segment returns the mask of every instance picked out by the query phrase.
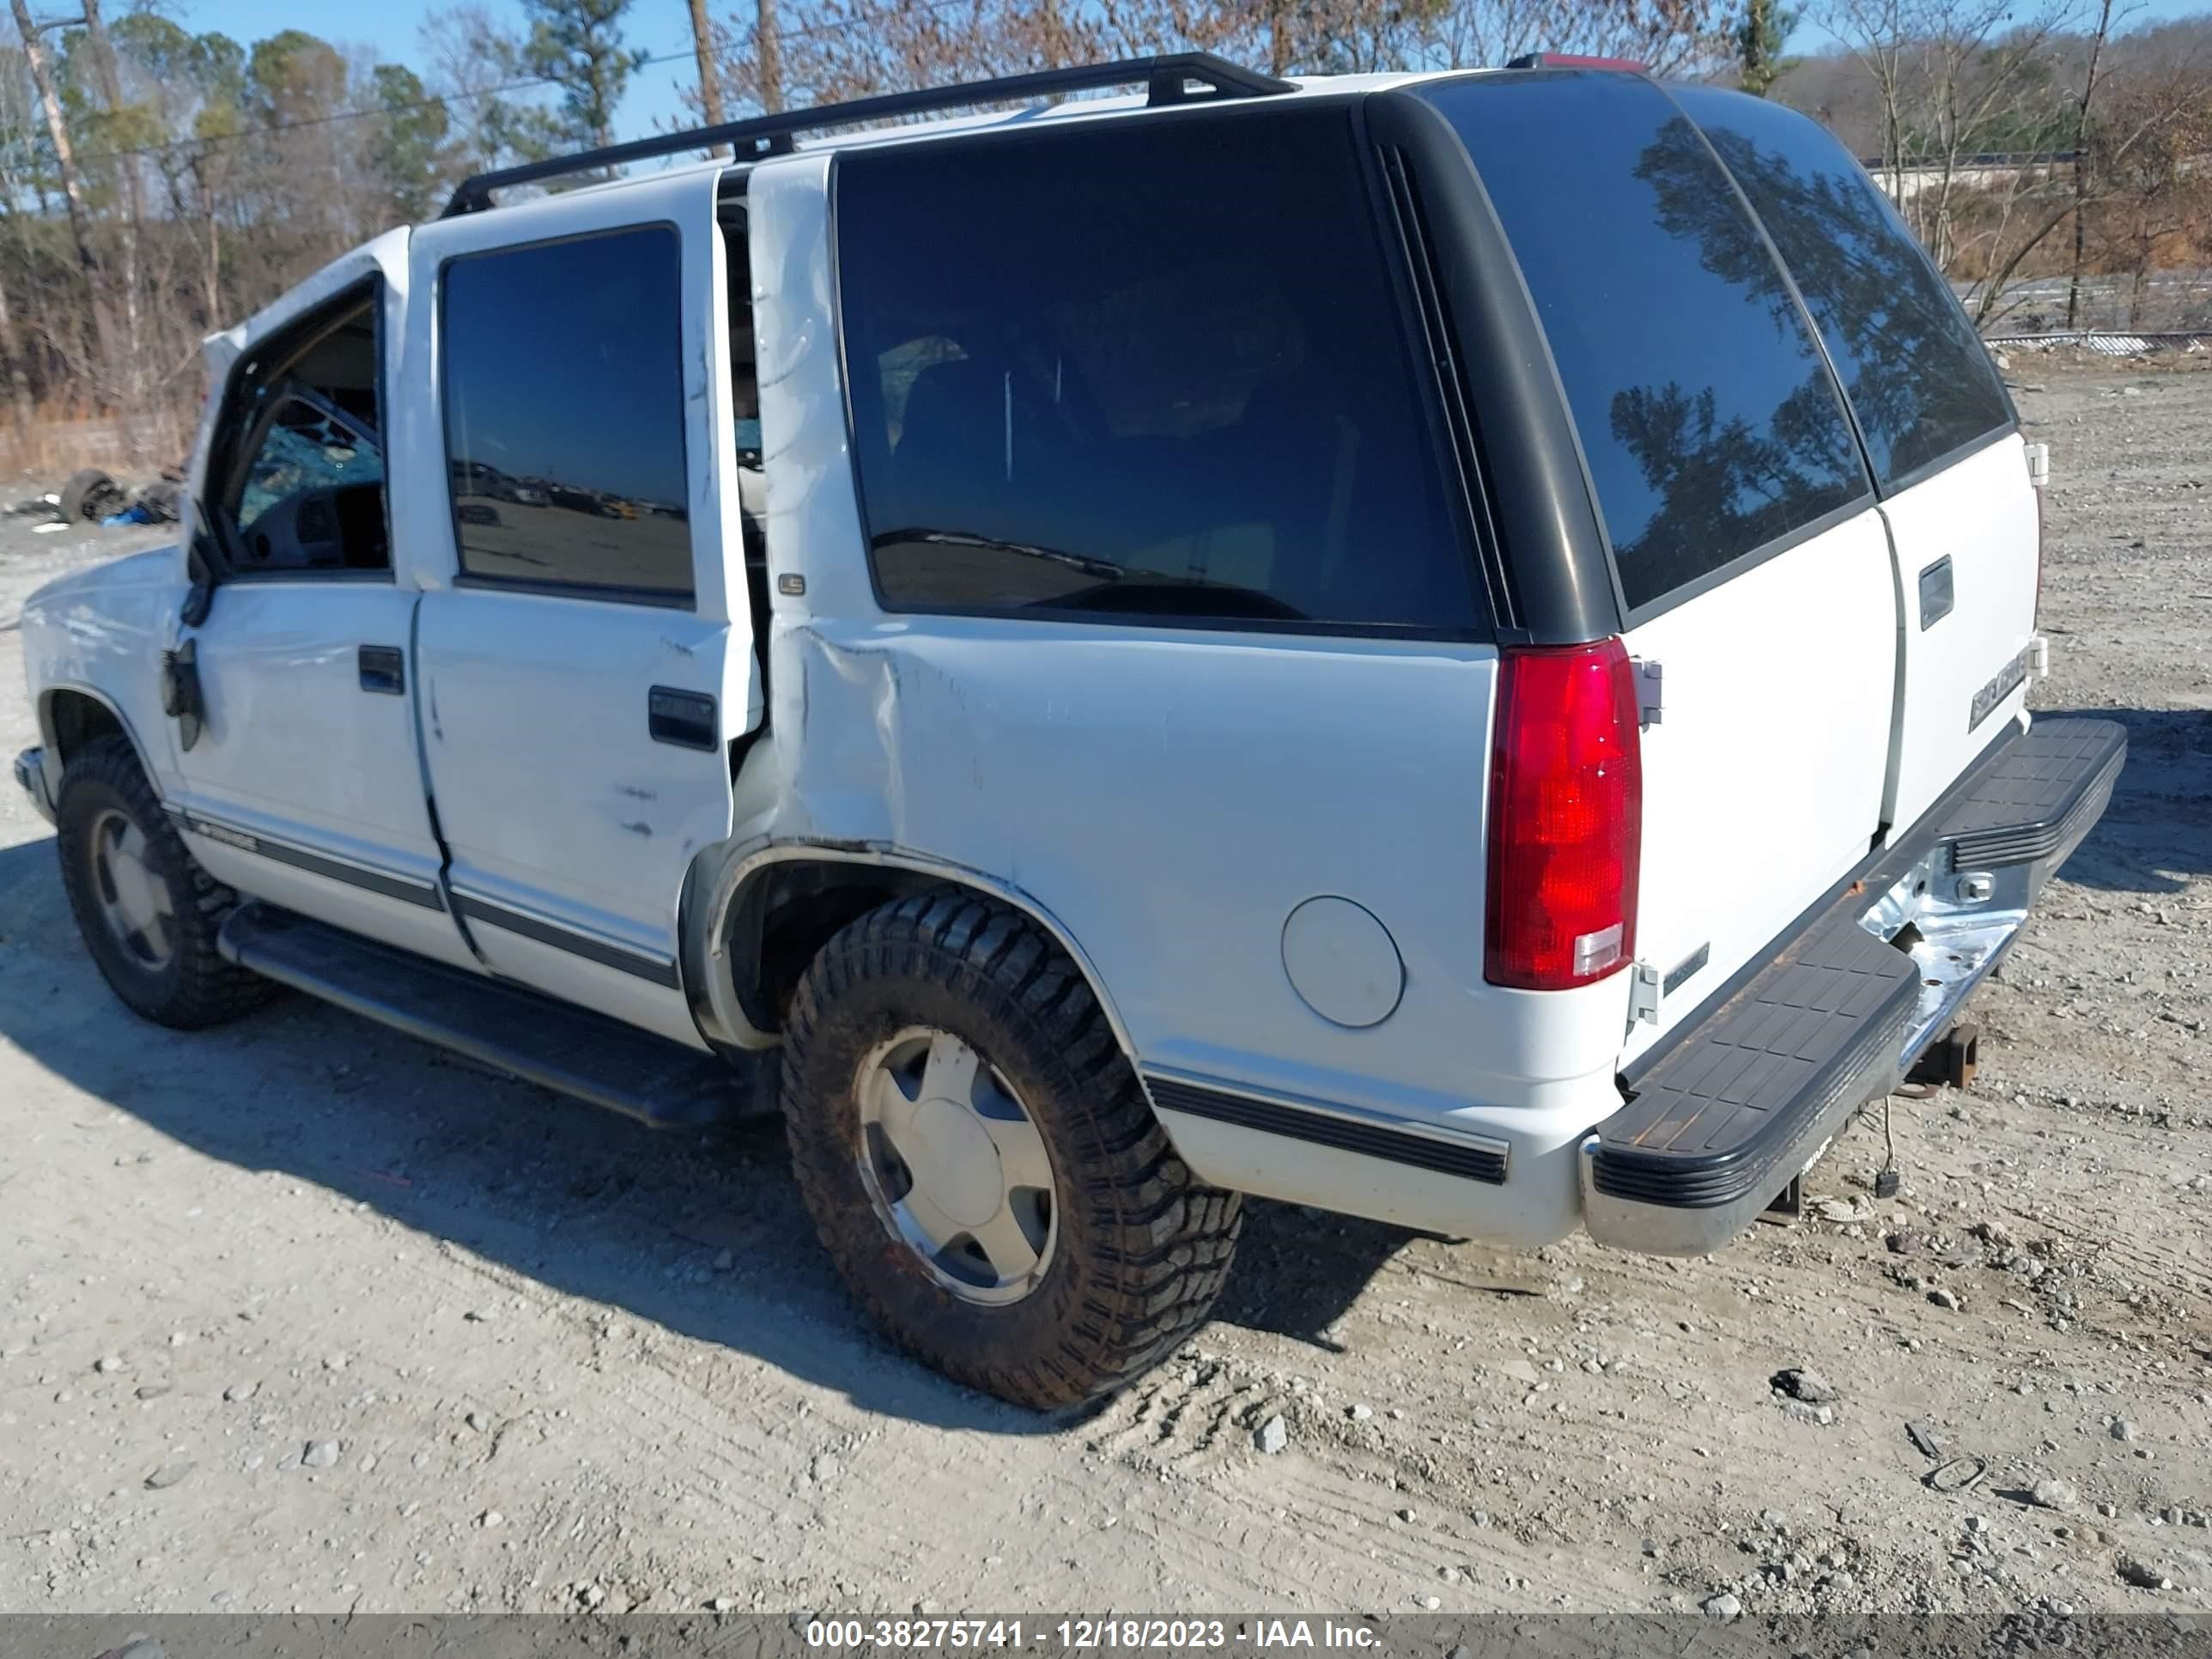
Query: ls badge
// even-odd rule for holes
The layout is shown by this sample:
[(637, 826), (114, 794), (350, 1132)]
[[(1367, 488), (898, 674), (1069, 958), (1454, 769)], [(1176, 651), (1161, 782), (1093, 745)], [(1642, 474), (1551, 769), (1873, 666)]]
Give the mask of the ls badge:
[(2014, 690), (2026, 681), (2038, 652), (2038, 647), (2033, 643), (2019, 651), (2011, 660), (1975, 695), (1971, 706), (1969, 732), (1978, 728)]

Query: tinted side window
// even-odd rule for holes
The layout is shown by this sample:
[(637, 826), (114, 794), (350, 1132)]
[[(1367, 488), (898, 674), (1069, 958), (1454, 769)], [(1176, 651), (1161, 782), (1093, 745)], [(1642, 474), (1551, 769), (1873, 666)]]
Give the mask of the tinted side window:
[(680, 352), (682, 305), (678, 234), (669, 227), (649, 228), (465, 256), (448, 263), (441, 275), (441, 347), (447, 447), (461, 571), (471, 578), (631, 591), (641, 595), (687, 597), (693, 589)]
[(2011, 422), (2013, 415), (1993, 364), (1960, 305), (1887, 200), (1833, 137), (1805, 116), (1760, 99), (1703, 88), (1682, 88), (1676, 99), (1708, 136), (1772, 237), (1817, 323), (1860, 423), (1876, 474), (1884, 484)]
[(1643, 607), (1853, 500), (1868, 487), (1834, 385), (1773, 258), (1695, 129), (1654, 85), (1615, 76), (1540, 73), (1443, 82), (1425, 94), (1453, 124), (1476, 163), (1533, 294), (1579, 431), (1629, 606)]
[(1341, 109), (1102, 124), (1086, 130), (850, 154), (837, 161), (838, 252), (846, 349), (863, 499), (878, 587), (890, 607), (1327, 624), (1465, 634), (1476, 627), (1467, 552), (1444, 500), (1358, 167), (1348, 114)]

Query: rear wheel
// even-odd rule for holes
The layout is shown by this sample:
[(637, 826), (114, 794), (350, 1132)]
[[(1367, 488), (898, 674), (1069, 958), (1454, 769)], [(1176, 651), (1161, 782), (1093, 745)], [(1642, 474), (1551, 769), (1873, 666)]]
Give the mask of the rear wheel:
[(1064, 1407), (1108, 1393), (1143, 1372), (1204, 1321), (1226, 1276), (1241, 1219), (1237, 1196), (1200, 1184), (1175, 1155), (1085, 981), (1054, 942), (1017, 911), (951, 889), (889, 904), (851, 924), (826, 945), (803, 981), (786, 1024), (783, 1101), (799, 1187), (823, 1243), (858, 1299), (901, 1345), (955, 1379), (1029, 1407)]
[(179, 1029), (197, 1029), (228, 1020), (264, 1000), (275, 988), (219, 956), (216, 934), (236, 896), (199, 868), (169, 821), (126, 739), (109, 735), (88, 744), (68, 762), (57, 803), (58, 842), (64, 886), (80, 932), (100, 972), (120, 999), (144, 1018)]

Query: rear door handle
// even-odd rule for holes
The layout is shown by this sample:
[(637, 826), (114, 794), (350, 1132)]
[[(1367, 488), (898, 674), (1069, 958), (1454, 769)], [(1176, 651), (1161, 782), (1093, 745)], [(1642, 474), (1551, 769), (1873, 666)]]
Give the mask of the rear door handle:
[(403, 652), (396, 647), (363, 645), (358, 648), (358, 670), (360, 688), (365, 691), (393, 696), (404, 695), (405, 688)]
[(705, 750), (714, 750), (719, 742), (715, 701), (711, 696), (662, 686), (653, 686), (648, 693), (648, 732), (653, 741)]
[(1924, 631), (1953, 611), (1955, 600), (1954, 566), (1948, 555), (1920, 571), (1918, 578), (1920, 629)]

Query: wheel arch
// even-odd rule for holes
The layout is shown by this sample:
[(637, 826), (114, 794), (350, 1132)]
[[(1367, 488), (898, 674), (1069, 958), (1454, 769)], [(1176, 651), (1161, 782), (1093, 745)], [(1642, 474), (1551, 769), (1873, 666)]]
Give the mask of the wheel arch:
[(705, 926), (699, 930), (703, 969), (695, 981), (708, 993), (716, 1022), (739, 1047), (763, 1048), (780, 1042), (783, 1012), (808, 964), (840, 927), (878, 905), (924, 890), (955, 886), (1006, 905), (1027, 916), (1053, 939), (1082, 975), (1133, 1068), (1138, 1060), (1134, 1045), (1099, 970), (1070, 929), (1035, 895), (971, 867), (903, 849), (836, 843), (779, 843), (760, 848), (731, 862), (700, 909)]
[(87, 686), (72, 683), (50, 687), (40, 694), (38, 708), (38, 725), (48, 757), (50, 785), (57, 791), (70, 759), (102, 736), (120, 735), (130, 744), (149, 783), (156, 776), (149, 753), (118, 703), (107, 695)]

